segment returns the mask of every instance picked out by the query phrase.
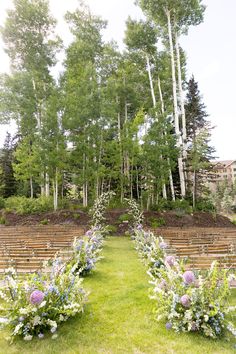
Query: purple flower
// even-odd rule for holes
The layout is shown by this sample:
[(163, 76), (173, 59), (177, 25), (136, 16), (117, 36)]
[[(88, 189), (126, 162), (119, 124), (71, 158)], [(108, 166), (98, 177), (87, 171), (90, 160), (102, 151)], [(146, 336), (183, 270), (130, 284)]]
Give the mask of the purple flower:
[(91, 235), (92, 237), (93, 232), (90, 230), (88, 230), (85, 235), (90, 237)]
[(167, 322), (165, 326), (167, 330), (170, 330), (172, 328), (172, 324), (169, 322)]
[(195, 281), (195, 276), (193, 272), (191, 271), (186, 271), (183, 275), (183, 277), (184, 283), (188, 285), (194, 283)]
[(169, 246), (164, 242), (161, 242), (159, 245), (161, 249), (165, 249)]
[(195, 322), (192, 322), (191, 331), (197, 331), (197, 326)]
[(45, 296), (43, 292), (39, 290), (36, 290), (32, 292), (30, 296), (30, 300), (31, 304), (36, 305), (34, 304), (39, 304), (43, 301), (44, 297)]
[(39, 333), (38, 336), (39, 339), (43, 339), (44, 338), (44, 334), (43, 333)]
[(186, 294), (182, 296), (180, 300), (182, 305), (185, 307), (190, 307), (190, 297)]
[(140, 224), (138, 225), (137, 226), (137, 230), (142, 230), (143, 226)]
[(22, 322), (26, 319), (22, 316), (20, 316), (18, 320), (20, 321), (18, 322)]
[(175, 261), (175, 257), (173, 256), (167, 256), (165, 259), (165, 263), (166, 263), (170, 266), (172, 267), (174, 265)]
[(163, 279), (162, 280), (158, 285), (159, 288), (161, 289), (165, 289), (167, 285), (166, 281)]

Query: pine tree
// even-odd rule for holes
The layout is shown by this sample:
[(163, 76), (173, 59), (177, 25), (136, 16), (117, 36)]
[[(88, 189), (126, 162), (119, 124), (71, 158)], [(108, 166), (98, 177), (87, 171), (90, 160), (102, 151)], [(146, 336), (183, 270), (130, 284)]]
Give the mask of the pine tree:
[(1, 153), (0, 160), (0, 168), (1, 170), (0, 177), (1, 195), (6, 198), (10, 196), (15, 194), (17, 188), (16, 181), (14, 177), (12, 164), (14, 159), (13, 155), (14, 149), (13, 141), (10, 134), (8, 133), (7, 133), (3, 148)]
[(211, 169), (211, 162), (215, 150), (210, 145), (211, 132), (212, 128), (209, 121), (206, 119), (208, 115), (206, 109), (199, 91), (197, 82), (195, 82), (193, 75), (188, 84), (188, 91), (186, 97), (185, 112), (186, 110), (186, 124), (188, 140), (188, 148), (187, 167), (189, 179), (188, 184), (189, 190), (192, 190), (193, 206), (195, 207), (197, 197), (201, 195), (203, 191), (203, 180), (206, 176), (207, 171)]

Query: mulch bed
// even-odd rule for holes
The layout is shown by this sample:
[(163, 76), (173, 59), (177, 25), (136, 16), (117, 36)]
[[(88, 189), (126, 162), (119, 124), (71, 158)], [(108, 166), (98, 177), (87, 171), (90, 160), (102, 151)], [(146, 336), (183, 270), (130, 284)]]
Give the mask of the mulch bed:
[[(151, 228), (154, 222), (162, 222), (161, 227), (178, 227), (182, 228), (191, 227), (201, 227), (236, 228), (227, 217), (220, 215), (213, 216), (213, 214), (204, 212), (196, 212), (192, 214), (179, 213), (178, 211), (166, 211), (160, 212), (150, 211), (144, 213), (145, 220), (144, 225)], [(61, 210), (57, 212), (47, 212), (38, 214), (22, 215), (10, 212), (4, 214), (7, 226), (26, 225), (35, 225), (45, 223), (50, 225), (57, 224), (65, 224), (90, 227), (89, 226), (90, 219), (89, 214), (81, 210), (77, 210), (73, 211), (69, 210)], [(119, 218), (122, 214), (127, 213), (127, 209), (115, 209), (113, 210), (109, 210), (106, 214), (107, 224), (115, 226), (117, 229), (117, 234), (124, 234), (128, 229), (128, 222), (120, 222)]]

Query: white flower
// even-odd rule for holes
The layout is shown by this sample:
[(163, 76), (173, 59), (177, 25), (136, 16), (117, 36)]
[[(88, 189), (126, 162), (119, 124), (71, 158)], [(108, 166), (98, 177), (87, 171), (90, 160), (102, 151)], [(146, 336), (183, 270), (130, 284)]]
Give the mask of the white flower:
[(55, 321), (53, 321), (49, 319), (48, 318), (47, 323), (52, 327), (53, 327), (57, 328), (57, 322)]
[(28, 312), (29, 311), (25, 308), (21, 308), (20, 307), (19, 312), (21, 315), (26, 315)]
[(64, 316), (61, 314), (60, 313), (59, 320), (60, 322), (64, 321)]
[(19, 323), (15, 328), (13, 334), (13, 335), (17, 334), (22, 327), (23, 327), (23, 323)]
[(45, 306), (46, 305), (46, 301), (44, 301), (37, 307), (41, 308)]
[(55, 334), (53, 334), (51, 338), (54, 340), (55, 339), (59, 336), (58, 335), (56, 332)]
[(35, 316), (33, 319), (33, 325), (36, 326), (41, 323), (41, 320), (40, 316)]
[(208, 315), (204, 315), (204, 321), (207, 322), (208, 322), (209, 318), (209, 316)]
[(33, 337), (32, 335), (26, 335), (23, 339), (26, 341), (31, 341)]

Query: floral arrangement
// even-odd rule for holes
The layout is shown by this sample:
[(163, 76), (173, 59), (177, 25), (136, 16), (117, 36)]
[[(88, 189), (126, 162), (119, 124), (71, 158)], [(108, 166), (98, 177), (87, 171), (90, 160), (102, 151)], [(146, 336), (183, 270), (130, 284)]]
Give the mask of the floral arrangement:
[(29, 341), (34, 337), (43, 338), (46, 332), (51, 333), (53, 339), (57, 337), (57, 328), (60, 322), (66, 321), (71, 317), (83, 311), (84, 304), (85, 304), (87, 295), (81, 285), (82, 280), (70, 272), (66, 272), (66, 268), (60, 259), (55, 259), (49, 273), (44, 271), (37, 273), (25, 276), (23, 280), (19, 279), (13, 268), (6, 270), (5, 282), (5, 286), (0, 292), (0, 296), (5, 305), (1, 307), (1, 315), (5, 320), (2, 326), (7, 326), (11, 331), (12, 340), (15, 336), (21, 336), (24, 340)]
[(108, 206), (111, 199), (115, 194), (114, 192), (110, 191), (108, 192), (102, 193), (100, 197), (98, 197), (94, 203), (93, 207), (90, 209), (89, 214), (91, 215), (92, 221), (91, 220), (92, 227), (98, 227), (104, 231), (105, 231), (105, 228), (103, 227), (105, 219), (105, 212)]
[(144, 218), (143, 213), (140, 209), (139, 204), (133, 199), (125, 199), (125, 200), (127, 203), (129, 208), (128, 212), (132, 217), (132, 221), (133, 221), (132, 225), (132, 229), (135, 230), (142, 226), (143, 220)]
[(213, 262), (210, 269), (203, 275), (199, 272), (185, 269), (185, 264), (173, 255), (169, 254), (168, 246), (161, 237), (156, 237), (152, 232), (143, 230), (142, 225), (137, 223), (134, 229), (134, 239), (137, 251), (148, 267), (148, 273), (151, 277), (151, 282), (154, 286), (152, 298), (157, 302), (156, 312), (157, 320), (165, 320), (167, 330), (173, 329), (177, 332), (198, 332), (208, 337), (217, 338), (223, 335), (227, 329), (236, 337), (236, 330), (233, 324), (227, 319), (227, 315), (231, 312), (235, 312), (236, 307), (232, 307), (228, 306), (227, 299), (230, 293), (230, 283), (234, 276), (227, 271), (220, 269), (217, 262)]
[(199, 332), (208, 337), (216, 338), (222, 335), (228, 329), (235, 334), (235, 330), (232, 324), (226, 318), (226, 314), (230, 312), (235, 311), (235, 307), (229, 307), (227, 303), (227, 298), (230, 292), (230, 282), (232, 275), (228, 275), (227, 271), (219, 269), (217, 262), (213, 262), (211, 267), (204, 277), (190, 270), (185, 271), (179, 264), (178, 260), (169, 258), (164, 260), (166, 267), (159, 270), (159, 277), (153, 281), (154, 287), (154, 295), (151, 297), (157, 301), (157, 311), (156, 309), (157, 320), (165, 319), (167, 329), (173, 329), (177, 332)]
[(102, 248), (103, 242), (103, 237), (100, 231), (96, 229), (92, 229), (87, 231), (85, 239), (79, 239), (75, 238), (73, 245), (73, 256), (70, 262), (67, 267), (67, 270), (71, 270), (72, 274), (83, 276), (85, 276), (92, 271), (91, 270), (95, 268), (96, 262), (101, 258), (100, 253)]
[(79, 277), (86, 275), (94, 268), (96, 263), (101, 257), (99, 256), (103, 243), (103, 239), (104, 227), (102, 223), (104, 219), (104, 212), (109, 200), (113, 193), (104, 193), (99, 200), (95, 202), (93, 223), (94, 225), (92, 229), (87, 231), (85, 237), (82, 239), (75, 238), (70, 259), (64, 263), (60, 257), (56, 256), (53, 261), (46, 262), (41, 271), (37, 273), (25, 275), (23, 279), (19, 278), (13, 268), (6, 270), (4, 284), (0, 292), (0, 297), (4, 303), (0, 309), (2, 327), (8, 327), (11, 331), (11, 336), (12, 340), (17, 336), (23, 337), (24, 340), (29, 341), (36, 337), (42, 340), (47, 332), (51, 333), (53, 339), (57, 337), (57, 329), (59, 324), (66, 321), (71, 317), (83, 311), (84, 305), (88, 297), (81, 284), (83, 280)]

